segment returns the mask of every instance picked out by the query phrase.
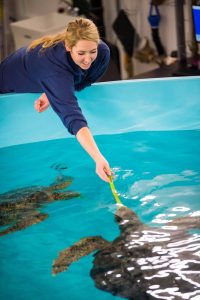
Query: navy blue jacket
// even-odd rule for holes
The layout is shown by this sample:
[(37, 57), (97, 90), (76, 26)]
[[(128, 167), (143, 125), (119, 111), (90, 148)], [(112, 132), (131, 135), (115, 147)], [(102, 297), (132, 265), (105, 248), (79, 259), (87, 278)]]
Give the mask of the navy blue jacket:
[(102, 41), (101, 41), (98, 47), (98, 54), (96, 59), (88, 70), (84, 70), (74, 63), (69, 52), (66, 51), (63, 43), (60, 43), (53, 47), (48, 48), (41, 52), (41, 45), (29, 51), (27, 51), (26, 47), (21, 48), (6, 58), (0, 65), (0, 93), (30, 93), (39, 92), (46, 94), (53, 109), (58, 115), (70, 133), (76, 135), (80, 128), (87, 126), (87, 122), (79, 106), (75, 95), (75, 91), (79, 91), (97, 81), (103, 74), (106, 70), (109, 63), (110, 53), (108, 46)]

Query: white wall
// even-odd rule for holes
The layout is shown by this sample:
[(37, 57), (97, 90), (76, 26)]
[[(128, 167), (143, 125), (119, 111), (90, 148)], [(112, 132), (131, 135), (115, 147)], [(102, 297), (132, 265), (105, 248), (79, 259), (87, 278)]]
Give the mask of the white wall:
[(16, 10), (16, 16), (18, 20), (20, 20), (32, 17), (34, 16), (47, 14), (51, 12), (56, 12), (59, 5), (60, 0), (14, 0), (15, 4), (17, 1)]

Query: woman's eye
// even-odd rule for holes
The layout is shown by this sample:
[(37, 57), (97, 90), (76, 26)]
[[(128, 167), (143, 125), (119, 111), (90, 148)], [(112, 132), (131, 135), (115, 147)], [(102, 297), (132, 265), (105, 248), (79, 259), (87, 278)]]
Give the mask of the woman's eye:
[[(92, 52), (89, 53), (91, 54), (96, 54), (96, 51), (92, 51)], [(78, 55), (85, 55), (85, 53), (78, 53)]]

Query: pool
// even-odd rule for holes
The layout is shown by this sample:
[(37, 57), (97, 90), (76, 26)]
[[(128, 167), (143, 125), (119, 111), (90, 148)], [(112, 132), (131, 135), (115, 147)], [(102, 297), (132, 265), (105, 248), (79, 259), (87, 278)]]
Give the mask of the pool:
[[(49, 187), (62, 179), (70, 181), (68, 186), (56, 191), (75, 194), (69, 200), (49, 201), (33, 209), (45, 217), (42, 221), (32, 226), (0, 236), (0, 264), (1, 272), (0, 287), (1, 299), (68, 299), (72, 300), (85, 299), (95, 299), (100, 300), (129, 298), (128, 289), (136, 299), (147, 299), (147, 294), (153, 299), (200, 299), (200, 284), (199, 280), (200, 260), (199, 256), (200, 246), (200, 99), (200, 77), (129, 81), (96, 84), (92, 87), (77, 94), (83, 111), (87, 118), (98, 145), (110, 163), (116, 175), (114, 183), (122, 203), (137, 215), (140, 221), (138, 227), (126, 227), (127, 216), (120, 225), (114, 217), (119, 209), (109, 187), (95, 175), (93, 163), (74, 138), (70, 137), (56, 115), (50, 109), (41, 115), (33, 111), (33, 103), (38, 94), (3, 95), (0, 102), (1, 110), (1, 147), (0, 151), (1, 163), (1, 203), (6, 200), (12, 202), (27, 197), (28, 191), (51, 193)], [(108, 242), (108, 247), (98, 252), (94, 251), (72, 264), (67, 271), (52, 277), (52, 265), (62, 250), (69, 247), (81, 239), (96, 236), (101, 237)], [(1, 232), (5, 231), (13, 225), (8, 225), (4, 224), (1, 228)], [(184, 218), (182, 223), (169, 222), (178, 218)], [(26, 210), (21, 220), (31, 216)], [(191, 218), (192, 222), (183, 224)]]

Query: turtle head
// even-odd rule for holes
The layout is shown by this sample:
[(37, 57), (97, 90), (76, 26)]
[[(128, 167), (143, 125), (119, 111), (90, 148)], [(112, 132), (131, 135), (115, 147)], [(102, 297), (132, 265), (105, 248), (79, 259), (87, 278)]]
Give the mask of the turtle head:
[(140, 221), (138, 217), (134, 211), (123, 205), (121, 206), (119, 206), (119, 207), (115, 213), (115, 219), (118, 224), (119, 224), (121, 229), (123, 229), (131, 225), (132, 226), (138, 226), (140, 223)]

